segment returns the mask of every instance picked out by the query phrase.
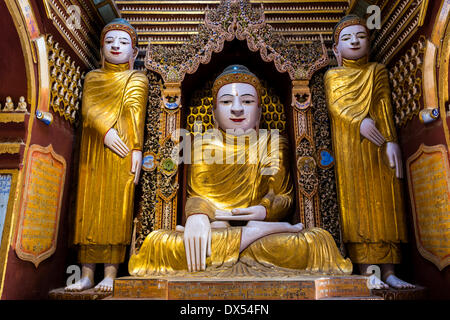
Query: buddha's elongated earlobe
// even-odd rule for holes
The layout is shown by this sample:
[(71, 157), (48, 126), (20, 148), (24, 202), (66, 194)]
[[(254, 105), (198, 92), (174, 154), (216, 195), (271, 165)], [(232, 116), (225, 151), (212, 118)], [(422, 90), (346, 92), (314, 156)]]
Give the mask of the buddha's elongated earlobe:
[(133, 51), (133, 55), (130, 57), (129, 62), (129, 66), (130, 70), (133, 70), (134, 68), (134, 64), (139, 52), (138, 48), (134, 48)]
[(261, 120), (262, 114), (262, 110), (260, 106), (259, 107), (259, 115), (258, 119), (256, 123), (256, 128), (255, 128), (257, 136), (259, 136), (259, 131)]
[(105, 57), (103, 53), (103, 48), (101, 48), (100, 51), (100, 57), (101, 67), (104, 68), (105, 64)]
[(337, 44), (334, 44), (333, 47), (333, 52), (337, 60), (338, 66), (342, 66), (342, 57), (340, 53), (337, 48)]
[(215, 129), (219, 129), (219, 127), (218, 123), (215, 118), (215, 113), (213, 110), (212, 115), (213, 125)]

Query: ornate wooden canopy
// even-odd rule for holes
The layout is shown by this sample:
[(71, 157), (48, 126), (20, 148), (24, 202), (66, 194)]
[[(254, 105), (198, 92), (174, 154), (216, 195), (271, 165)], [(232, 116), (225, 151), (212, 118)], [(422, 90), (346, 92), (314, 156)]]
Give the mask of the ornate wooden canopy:
[[(137, 29), (139, 36), (140, 55), (137, 59), (143, 69), (147, 45), (151, 44), (156, 45), (161, 45), (168, 48), (182, 45), (190, 41), (191, 37), (199, 34), (198, 26), (204, 22), (205, 13), (210, 10), (214, 10), (223, 4), (218, 0), (201, 0), (197, 1), (185, 0), (166, 1), (158, 0), (116, 0), (115, 2), (120, 10), (122, 17), (127, 19)], [(309, 44), (314, 41), (320, 41), (321, 36), (327, 48), (331, 50), (333, 27), (348, 10), (348, 1), (333, 0), (329, 1), (320, 0), (310, 1), (286, 0), (245, 0), (246, 5), (253, 5), (252, 12), (256, 8), (263, 13), (265, 22), (271, 26), (273, 32), (283, 36), (286, 42), (291, 45)]]
[(206, 10), (204, 24), (199, 25), (197, 34), (192, 36), (189, 41), (181, 45), (170, 47), (149, 43), (145, 63), (146, 68), (160, 74), (166, 82), (182, 82), (186, 73), (194, 73), (201, 63), (206, 64), (210, 62), (212, 54), (222, 51), (226, 41), (231, 41), (235, 39), (246, 41), (250, 51), (259, 51), (263, 61), (273, 62), (279, 72), (288, 72), (291, 80), (309, 80), (315, 71), (325, 66), (329, 63), (327, 51), (323, 41), (315, 41), (299, 45), (290, 44), (283, 36), (273, 31), (272, 27), (266, 23), (263, 7), (253, 7), (245, 0), (233, 0), (231, 1), (222, 1), (218, 8)]

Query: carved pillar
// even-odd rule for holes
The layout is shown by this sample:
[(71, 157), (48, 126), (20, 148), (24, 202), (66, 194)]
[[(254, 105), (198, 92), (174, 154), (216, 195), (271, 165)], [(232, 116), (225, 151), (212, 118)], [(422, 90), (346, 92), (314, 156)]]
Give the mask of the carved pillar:
[(318, 192), (318, 185), (319, 181), (317, 173), (316, 153), (314, 139), (311, 93), (308, 80), (294, 80), (292, 83), (292, 117), (294, 125), (296, 172), (295, 174), (297, 181), (298, 188), (296, 197), (298, 202), (300, 221), (308, 228), (321, 226)]
[(160, 151), (158, 156), (157, 191), (157, 202), (155, 216), (155, 224), (154, 229), (174, 229), (176, 225), (177, 215), (177, 192), (179, 188), (178, 179), (178, 168), (176, 163), (171, 157), (172, 151), (177, 141), (177, 137), (171, 137), (175, 130), (180, 129), (181, 99), (181, 82), (168, 82), (163, 85), (161, 89), (160, 141)]

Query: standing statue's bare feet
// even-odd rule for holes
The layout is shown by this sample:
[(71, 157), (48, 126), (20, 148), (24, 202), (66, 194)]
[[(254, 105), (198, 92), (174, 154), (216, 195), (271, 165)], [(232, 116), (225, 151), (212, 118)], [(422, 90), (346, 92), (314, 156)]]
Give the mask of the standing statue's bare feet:
[(65, 286), (65, 291), (76, 292), (78, 292), (86, 290), (92, 288), (94, 284), (92, 282), (88, 277), (84, 277), (77, 281), (73, 284), (66, 287)]
[(367, 284), (369, 289), (387, 289), (390, 287), (375, 275), (373, 274), (368, 277)]
[(292, 225), (292, 228), (293, 232), (298, 232), (304, 229), (304, 225), (302, 223), (298, 223), (294, 225)]
[(391, 274), (385, 280), (386, 283), (391, 287), (397, 289), (411, 289), (415, 288), (415, 285), (413, 285), (398, 278), (395, 275)]
[(95, 291), (107, 292), (111, 292), (113, 291), (113, 287), (114, 279), (113, 279), (109, 277), (105, 277), (100, 283), (95, 286)]

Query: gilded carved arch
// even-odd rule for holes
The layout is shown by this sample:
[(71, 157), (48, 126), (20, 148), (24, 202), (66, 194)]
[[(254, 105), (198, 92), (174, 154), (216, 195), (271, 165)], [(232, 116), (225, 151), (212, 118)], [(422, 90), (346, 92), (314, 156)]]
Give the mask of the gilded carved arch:
[[(25, 10), (32, 10), (28, 1), (4, 0), (18, 34), (22, 50), (27, 80), (27, 87), (26, 102), (30, 105), (32, 114), (35, 110), (38, 99), (38, 91), (35, 67), (37, 60), (35, 47), (33, 45), (33, 37), (37, 34), (30, 31), (30, 25), (25, 16)], [(16, 227), (20, 201), (22, 190), (24, 170), (2, 170), (2, 173), (11, 174), (12, 178), (10, 200), (8, 205), (7, 214), (4, 222), (3, 243), (0, 238), (1, 245), (0, 248), (0, 297), (2, 293), (8, 258), (7, 257), (9, 248), (13, 243), (13, 231)], [(23, 157), (23, 161), (25, 161), (31, 136), (31, 129), (29, 129), (26, 139), (26, 145)], [(32, 128), (34, 117), (29, 117), (27, 127)], [(29, 16), (28, 19), (34, 18), (34, 16)], [(13, 190), (17, 191), (14, 195)]]

